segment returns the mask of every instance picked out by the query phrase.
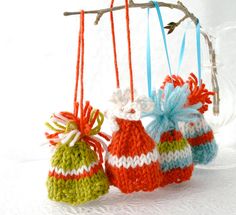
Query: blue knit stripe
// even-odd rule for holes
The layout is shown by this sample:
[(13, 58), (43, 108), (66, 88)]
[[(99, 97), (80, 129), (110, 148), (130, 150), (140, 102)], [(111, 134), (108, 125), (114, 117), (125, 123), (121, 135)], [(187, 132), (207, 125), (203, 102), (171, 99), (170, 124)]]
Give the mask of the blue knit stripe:
[(218, 147), (216, 143), (215, 139), (212, 139), (214, 140), (206, 144), (202, 144), (197, 146), (191, 147), (193, 159), (193, 163), (196, 164), (207, 164), (211, 161), (216, 157), (218, 151)]
[(170, 161), (171, 162), (166, 162), (166, 161), (161, 164), (162, 171), (164, 172), (168, 171), (172, 169), (178, 168), (182, 168), (182, 169), (186, 167), (191, 165), (193, 163), (191, 153), (189, 156), (183, 159), (179, 159)]

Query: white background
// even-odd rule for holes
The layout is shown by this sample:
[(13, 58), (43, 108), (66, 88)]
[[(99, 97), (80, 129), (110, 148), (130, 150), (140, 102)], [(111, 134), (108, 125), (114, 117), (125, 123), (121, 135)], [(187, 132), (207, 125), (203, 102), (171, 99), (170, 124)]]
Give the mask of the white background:
[[(0, 96), (1, 100), (0, 107), (1, 150), (0, 155), (4, 168), (9, 169), (6, 163), (17, 162), (28, 162), (34, 160), (48, 160), (48, 148), (39, 146), (45, 142), (44, 133), (45, 129), (44, 122), (50, 117), (51, 113), (65, 110), (72, 111), (75, 69), (79, 20), (79, 16), (63, 17), (63, 11), (76, 11), (82, 9), (95, 9), (109, 6), (109, 1), (103, 0), (96, 1), (92, 0), (50, 1), (11, 0), (0, 2)], [(232, 0), (219, 1), (219, 0), (185, 1), (186, 6), (199, 17), (202, 25), (206, 31), (214, 35), (217, 52), (217, 62), (221, 95), (221, 115), (214, 118), (210, 109), (207, 118), (216, 130), (221, 145), (223, 149), (216, 167), (227, 168), (234, 165), (236, 144), (234, 115), (236, 111), (236, 98), (235, 94), (236, 86), (236, 12), (236, 2)], [(110, 30), (109, 15), (105, 14), (101, 19), (98, 26), (93, 25), (95, 18), (94, 14), (86, 16), (85, 35), (85, 96), (94, 106), (104, 110), (106, 106), (106, 102), (115, 87), (115, 81)], [(135, 87), (140, 94), (147, 94), (145, 53), (146, 43), (146, 10), (130, 9), (133, 64)], [(183, 64), (182, 71), (184, 78), (188, 73), (197, 71), (194, 27), (186, 22), (172, 34), (168, 36), (168, 43), (173, 67), (176, 71), (181, 38), (186, 25), (188, 26), (187, 35), (186, 52)], [(159, 86), (167, 72), (167, 65), (156, 13), (153, 9), (150, 17), (152, 42), (153, 84)], [(115, 12), (115, 21), (117, 38), (118, 56), (121, 78), (121, 87), (128, 87), (128, 70), (124, 11)], [(208, 53), (206, 46), (202, 40), (203, 75), (205, 82), (210, 83), (210, 75)], [(162, 9), (165, 25), (171, 21), (177, 21), (183, 16), (180, 12), (169, 9)], [(29, 166), (25, 166), (25, 171), (32, 171)], [(120, 4), (124, 1), (118, 0), (115, 4)], [(44, 167), (37, 171), (47, 171)], [(0, 209), (4, 207), (1, 203)], [(25, 214), (20, 212), (14, 214)], [(42, 180), (37, 183), (44, 183)]]

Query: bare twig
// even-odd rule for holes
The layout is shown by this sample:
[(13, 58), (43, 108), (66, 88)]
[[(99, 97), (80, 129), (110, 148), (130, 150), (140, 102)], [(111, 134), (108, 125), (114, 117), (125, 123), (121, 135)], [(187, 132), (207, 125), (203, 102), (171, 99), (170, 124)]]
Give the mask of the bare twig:
[[(212, 43), (211, 36), (204, 32), (201, 27), (201, 33), (205, 39), (206, 42), (208, 46), (210, 62), (211, 64), (211, 76), (212, 88), (215, 93), (213, 100), (213, 113), (216, 115), (220, 114), (219, 113), (219, 106), (220, 100), (219, 87), (217, 77), (216, 57), (215, 50)], [(158, 2), (159, 6), (162, 7), (166, 7), (172, 9), (176, 9), (181, 11), (185, 14), (184, 15), (179, 21), (175, 23), (175, 27), (179, 26), (182, 22), (188, 18), (190, 18), (195, 25), (198, 23), (198, 18), (185, 7), (182, 2), (178, 1), (177, 4), (168, 3), (162, 2)], [(121, 5), (112, 8), (108, 8), (96, 10), (93, 10), (85, 11), (85, 14), (96, 14), (96, 18), (94, 24), (97, 25), (104, 14), (109, 12), (112, 11), (116, 11), (121, 10), (125, 8), (125, 5)], [(143, 8), (141, 9), (149, 8), (153, 8), (154, 6), (155, 5), (151, 2), (145, 3), (136, 3), (132, 0), (129, 0), (129, 8)], [(80, 12), (64, 12), (64, 16), (76, 15), (80, 14)]]

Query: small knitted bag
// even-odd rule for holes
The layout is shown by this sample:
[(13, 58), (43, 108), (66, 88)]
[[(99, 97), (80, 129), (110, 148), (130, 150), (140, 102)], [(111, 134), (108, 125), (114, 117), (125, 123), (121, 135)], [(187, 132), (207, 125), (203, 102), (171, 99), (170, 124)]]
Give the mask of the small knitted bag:
[(157, 148), (160, 154), (160, 160), (163, 177), (161, 187), (171, 183), (179, 183), (190, 179), (192, 174), (193, 168), (192, 155), (190, 146), (187, 141), (182, 135), (177, 124), (181, 121), (189, 122), (194, 120), (194, 114), (198, 113), (197, 108), (199, 108), (200, 104), (192, 106), (186, 107), (184, 106), (186, 102), (187, 98), (189, 94), (188, 86), (186, 83), (183, 87), (178, 86), (175, 88), (173, 84), (169, 83), (165, 85), (164, 90), (160, 89), (157, 94), (154, 90), (151, 97), (155, 103), (155, 107), (153, 111), (152, 111), (143, 115), (153, 118), (146, 128), (147, 131), (150, 135), (157, 143)]
[[(104, 172), (102, 165), (103, 160), (102, 155), (102, 140), (94, 135), (98, 135), (107, 139), (109, 138), (104, 134), (100, 132), (104, 117), (100, 111), (92, 108), (88, 101), (83, 106), (83, 81), (84, 59), (84, 11), (81, 11), (80, 20), (81, 18), (80, 27), (76, 80), (74, 100), (74, 113), (65, 112), (61, 112), (58, 114), (53, 114), (49, 123), (45, 123), (52, 132), (53, 133), (46, 133), (46, 136), (55, 149), (55, 152), (52, 157), (51, 164), (47, 181), (48, 197), (52, 200), (73, 204), (74, 205), (93, 200), (108, 192), (109, 186), (108, 179)], [(77, 101), (77, 96), (79, 73), (81, 85), (80, 104)], [(80, 106), (80, 117), (78, 117), (78, 109)]]
[[(191, 146), (194, 164), (207, 164), (215, 158), (217, 154), (218, 148), (214, 136), (213, 131), (204, 118), (203, 113), (208, 110), (208, 106), (211, 102), (210, 96), (214, 96), (214, 93), (207, 90), (204, 83), (202, 83), (201, 74), (201, 44), (200, 39), (201, 33), (199, 19), (196, 28), (196, 39), (197, 55), (198, 75), (198, 79), (192, 72), (187, 81), (189, 87), (190, 93), (186, 105), (192, 105), (196, 104), (200, 102), (202, 105), (199, 109), (199, 113), (195, 115), (196, 120), (193, 122), (180, 123), (180, 129), (185, 138), (186, 138)], [(166, 77), (163, 86), (167, 83), (172, 83), (176, 86), (183, 86), (185, 82), (183, 80), (179, 75), (174, 75), (170, 74), (172, 75)], [(185, 41), (185, 34), (184, 36), (181, 51), (179, 65), (179, 69), (181, 64), (184, 51)]]
[[(185, 137), (188, 141), (191, 146), (194, 164), (207, 164), (215, 158), (217, 154), (218, 148), (215, 140), (213, 131), (209, 125), (204, 118), (203, 113), (208, 110), (208, 105), (211, 103), (210, 96), (214, 95), (214, 92), (210, 92), (205, 88), (205, 84), (203, 83), (198, 87), (198, 80), (195, 75), (191, 73), (188, 79), (187, 83), (189, 84), (190, 94), (188, 98), (188, 102), (187, 105), (193, 105), (199, 102), (203, 105), (198, 109), (199, 113), (196, 116), (196, 121), (192, 122), (180, 123), (180, 129)], [(180, 76), (178, 79), (180, 80)]]
[[(106, 115), (111, 121), (114, 126), (111, 143), (108, 147), (108, 153), (105, 165), (106, 167), (106, 172), (109, 178), (111, 184), (115, 186), (125, 193), (129, 193), (137, 191), (151, 191), (160, 186), (161, 176), (160, 168), (158, 159), (159, 157), (155, 143), (152, 139), (146, 132), (140, 120), (142, 111), (150, 111), (153, 107), (152, 102), (148, 99), (144, 97), (137, 97), (133, 89), (133, 79), (131, 57), (131, 51), (129, 23), (129, 19), (128, 0), (125, 0), (128, 48), (129, 58), (130, 80), (130, 90), (122, 91), (119, 87), (119, 79), (116, 53), (114, 27), (113, 16), (112, 12), (110, 13), (111, 17), (111, 24), (114, 54), (117, 89), (114, 93), (111, 100), (114, 105), (113, 110), (107, 111)], [(112, 0), (111, 7), (113, 7), (114, 0)]]

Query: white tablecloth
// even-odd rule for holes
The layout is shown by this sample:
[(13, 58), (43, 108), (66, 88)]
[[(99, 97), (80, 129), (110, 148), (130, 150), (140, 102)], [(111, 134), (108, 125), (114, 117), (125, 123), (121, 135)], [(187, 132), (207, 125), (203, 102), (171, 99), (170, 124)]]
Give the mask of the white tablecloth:
[(0, 215), (58, 215), (93, 214), (91, 215), (100, 214), (153, 214), (164, 215), (187, 214), (195, 215), (206, 214), (225, 214), (230, 215), (236, 214), (236, 167), (233, 166), (227, 169), (202, 169), (196, 168), (191, 181), (177, 185), (172, 185), (162, 188), (150, 193), (137, 193), (126, 195), (121, 193), (118, 189), (111, 187), (108, 194), (95, 201), (79, 206), (75, 207), (64, 204), (58, 203), (48, 200), (47, 195), (47, 191), (45, 185), (48, 169), (48, 161), (43, 160), (20, 162), (5, 160), (0, 160)]

